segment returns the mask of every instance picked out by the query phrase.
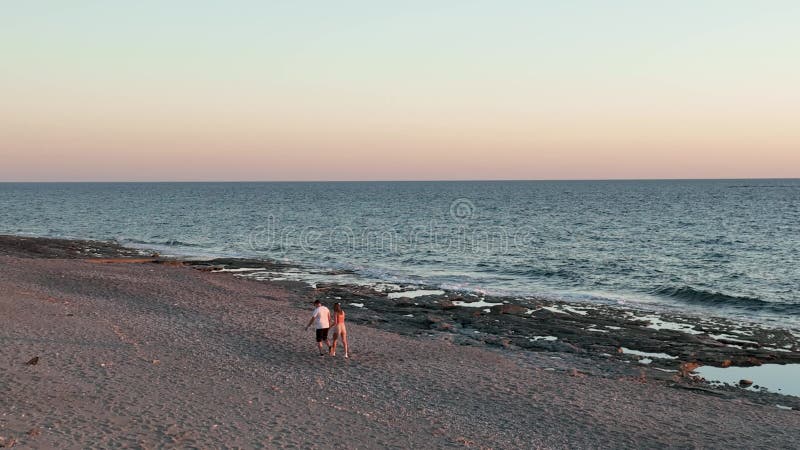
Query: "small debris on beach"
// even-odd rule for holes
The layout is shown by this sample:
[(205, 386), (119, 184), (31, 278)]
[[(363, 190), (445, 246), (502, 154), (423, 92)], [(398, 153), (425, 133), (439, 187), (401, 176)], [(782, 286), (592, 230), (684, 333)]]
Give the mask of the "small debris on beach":
[(685, 378), (692, 377), (692, 372), (701, 366), (701, 364), (694, 362), (687, 362), (681, 364), (678, 370), (680, 376)]
[(569, 373), (570, 376), (575, 377), (583, 377), (587, 375), (575, 368), (572, 368)]
[(5, 448), (9, 448), (13, 447), (16, 443), (16, 439), (12, 437), (6, 437), (0, 436), (0, 447)]
[(37, 365), (39, 361), (39, 356), (35, 356), (37, 357), (34, 357), (25, 363), (27, 365)]

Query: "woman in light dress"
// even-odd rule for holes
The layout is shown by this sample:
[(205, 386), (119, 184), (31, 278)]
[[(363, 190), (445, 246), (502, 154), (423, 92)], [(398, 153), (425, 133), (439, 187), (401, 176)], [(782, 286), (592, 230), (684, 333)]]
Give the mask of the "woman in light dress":
[(330, 356), (336, 356), (337, 339), (341, 338), (345, 353), (345, 358), (349, 358), (349, 349), (347, 337), (347, 332), (345, 322), (345, 314), (341, 307), (340, 303), (335, 303), (333, 307), (334, 308), (333, 315), (333, 328), (332, 326), (333, 336), (330, 351)]

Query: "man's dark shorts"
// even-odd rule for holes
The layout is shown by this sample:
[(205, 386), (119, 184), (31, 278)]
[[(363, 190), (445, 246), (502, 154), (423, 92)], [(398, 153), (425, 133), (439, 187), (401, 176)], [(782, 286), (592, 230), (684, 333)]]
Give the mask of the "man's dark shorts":
[(327, 341), (328, 337), (329, 328), (323, 328), (321, 329), (316, 329), (316, 342), (318, 342)]

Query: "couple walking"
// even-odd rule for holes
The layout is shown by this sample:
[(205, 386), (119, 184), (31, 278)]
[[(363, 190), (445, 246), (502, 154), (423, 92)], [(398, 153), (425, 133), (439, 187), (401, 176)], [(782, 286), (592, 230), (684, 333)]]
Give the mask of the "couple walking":
[[(325, 356), (322, 347), (323, 340), (328, 348), (328, 353), (332, 356), (336, 355), (337, 340), (341, 338), (345, 353), (345, 358), (349, 358), (349, 350), (347, 338), (347, 332), (345, 324), (345, 314), (341, 307), (340, 303), (335, 303), (334, 308), (333, 321), (331, 321), (331, 313), (329, 309), (323, 305), (319, 300), (314, 300), (314, 310), (311, 318), (306, 326), (306, 330), (313, 324), (316, 330), (316, 341), (320, 356)], [(328, 335), (331, 330), (333, 331), (332, 342), (328, 342)]]

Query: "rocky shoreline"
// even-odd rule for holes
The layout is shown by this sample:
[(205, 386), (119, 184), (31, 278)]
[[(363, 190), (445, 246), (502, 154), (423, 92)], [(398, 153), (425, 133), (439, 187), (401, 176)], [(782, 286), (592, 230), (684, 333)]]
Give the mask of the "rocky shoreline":
[(417, 286), (395, 286), (389, 290), (354, 284), (317, 283), (287, 280), (278, 275), (303, 267), (269, 260), (234, 258), (203, 260), (165, 258), (151, 252), (127, 248), (108, 242), (0, 236), (0, 254), (23, 257), (85, 259), (106, 263), (133, 262), (190, 266), (195, 269), (246, 279), (259, 272), (273, 275), (269, 281), (297, 294), (297, 298), (317, 298), (326, 303), (341, 302), (348, 312), (348, 320), (354, 323), (422, 339), (444, 340), (460, 346), (482, 346), (524, 358), (527, 352), (548, 352), (553, 354), (554, 370), (572, 371), (606, 377), (636, 377), (703, 394), (733, 398), (738, 396), (760, 404), (778, 404), (800, 410), (800, 397), (783, 395), (761, 389), (756, 378), (748, 389), (722, 384), (711, 384), (693, 371), (701, 366), (730, 367), (751, 367), (766, 364), (800, 364), (800, 339), (790, 331), (766, 327), (762, 325), (734, 323), (726, 319), (675, 315), (608, 305), (562, 302), (536, 298), (484, 296), (472, 293), (445, 291)]
[[(441, 339), (465, 346), (487, 346), (510, 352), (530, 351), (555, 353), (559, 359), (571, 355), (569, 367), (580, 366), (581, 370), (608, 377), (638, 377), (663, 382), (670, 386), (725, 397), (745, 397), (758, 403), (787, 405), (800, 411), (800, 398), (773, 393), (761, 388), (755, 379), (749, 390), (725, 384), (711, 384), (693, 371), (704, 365), (719, 367), (752, 367), (764, 364), (800, 364), (800, 339), (789, 330), (769, 328), (758, 324), (740, 324), (721, 318), (704, 318), (661, 313), (614, 306), (556, 301), (532, 298), (485, 296), (413, 286), (401, 286), (399, 291), (378, 290), (368, 286), (350, 284), (316, 283), (313, 287), (304, 282), (280, 280), (275, 282), (304, 296), (317, 298), (328, 304), (339, 301), (347, 309), (349, 321), (388, 331), (428, 339)], [(269, 261), (225, 258), (206, 261), (183, 261), (194, 268), (244, 278), (257, 272), (237, 272), (256, 267), (273, 274), (298, 267)]]

